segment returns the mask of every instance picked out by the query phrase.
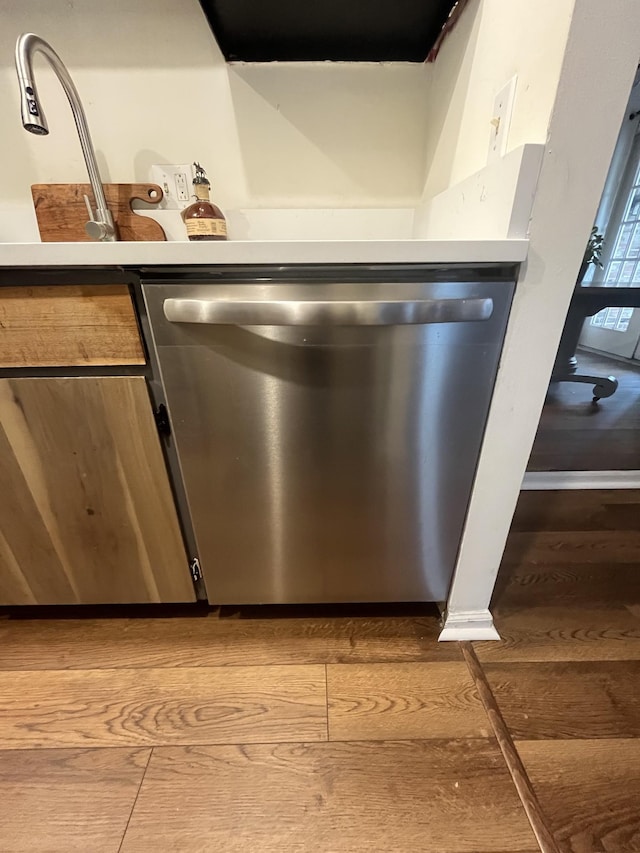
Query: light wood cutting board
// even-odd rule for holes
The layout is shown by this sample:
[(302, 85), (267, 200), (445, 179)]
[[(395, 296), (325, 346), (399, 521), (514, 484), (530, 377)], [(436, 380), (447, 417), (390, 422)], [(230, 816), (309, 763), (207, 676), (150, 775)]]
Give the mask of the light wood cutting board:
[[(83, 195), (88, 195), (94, 207), (93, 195), (89, 184), (34, 184), (31, 189), (41, 240), (45, 242), (93, 242), (83, 229), (89, 217)], [(131, 203), (135, 198), (156, 205), (162, 200), (163, 192), (159, 185), (147, 183), (123, 183), (119, 184), (105, 184), (104, 188), (107, 204), (114, 218), (119, 239), (123, 241), (165, 241), (166, 235), (160, 224), (147, 216), (142, 216), (133, 212)]]

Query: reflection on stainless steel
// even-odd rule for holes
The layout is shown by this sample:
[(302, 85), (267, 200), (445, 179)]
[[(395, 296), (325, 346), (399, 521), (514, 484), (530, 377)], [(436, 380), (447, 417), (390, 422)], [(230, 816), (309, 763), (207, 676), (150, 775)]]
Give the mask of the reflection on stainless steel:
[(85, 228), (89, 236), (96, 240), (107, 242), (118, 241), (112, 217), (107, 204), (84, 109), (76, 88), (68, 71), (61, 59), (49, 43), (33, 33), (28, 33), (20, 36), (16, 42), (15, 61), (20, 88), (22, 124), (26, 130), (37, 135), (46, 135), (50, 132), (39, 98), (33, 72), (33, 56), (37, 53), (41, 53), (52, 67), (65, 92), (73, 114), (96, 205), (96, 212), (92, 211), (89, 200), (85, 197), (89, 213), (89, 220), (86, 224)]
[[(512, 285), (504, 282), (399, 283), (191, 284), (150, 282), (143, 287), (201, 560), (211, 601), (219, 603), (264, 603), (445, 600), (456, 557), (509, 310)], [(207, 322), (188, 320), (193, 310)], [(458, 314), (474, 306), (465, 321)]]
[(490, 319), (494, 304), (490, 298), (421, 300), (413, 301), (400, 300), (382, 301), (372, 299), (356, 301), (334, 300), (271, 300), (189, 299), (179, 299), (171, 298), (164, 301), (164, 314), (169, 321), (190, 323), (240, 325), (397, 325), (476, 321)]

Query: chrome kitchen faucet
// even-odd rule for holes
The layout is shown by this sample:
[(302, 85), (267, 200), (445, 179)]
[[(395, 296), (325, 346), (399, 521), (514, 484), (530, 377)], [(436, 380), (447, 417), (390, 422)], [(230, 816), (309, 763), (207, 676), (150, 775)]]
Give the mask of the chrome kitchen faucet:
[(49, 131), (46, 119), (40, 104), (33, 74), (32, 60), (35, 53), (42, 53), (54, 70), (68, 98), (75, 122), (89, 177), (97, 210), (92, 209), (90, 201), (85, 194), (85, 201), (89, 215), (89, 220), (85, 225), (85, 230), (92, 239), (104, 242), (112, 242), (118, 240), (113, 219), (106, 202), (103, 186), (84, 110), (71, 76), (58, 55), (48, 43), (32, 32), (19, 36), (16, 46), (15, 61), (20, 86), (22, 122), (25, 130), (38, 135), (47, 135)]

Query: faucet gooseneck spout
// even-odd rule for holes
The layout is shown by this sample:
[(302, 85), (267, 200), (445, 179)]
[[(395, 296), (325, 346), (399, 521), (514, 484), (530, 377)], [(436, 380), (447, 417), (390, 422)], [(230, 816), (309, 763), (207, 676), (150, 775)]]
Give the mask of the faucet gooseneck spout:
[(15, 60), (20, 89), (22, 122), (25, 129), (34, 134), (45, 135), (49, 133), (48, 125), (40, 103), (33, 73), (33, 57), (35, 53), (40, 53), (46, 58), (56, 74), (68, 98), (74, 118), (97, 209), (93, 212), (86, 196), (84, 197), (91, 217), (85, 226), (86, 233), (94, 239), (106, 242), (117, 241), (116, 229), (110, 212), (107, 207), (103, 186), (97, 163), (83, 106), (71, 76), (59, 56), (47, 42), (32, 32), (19, 37), (16, 46)]

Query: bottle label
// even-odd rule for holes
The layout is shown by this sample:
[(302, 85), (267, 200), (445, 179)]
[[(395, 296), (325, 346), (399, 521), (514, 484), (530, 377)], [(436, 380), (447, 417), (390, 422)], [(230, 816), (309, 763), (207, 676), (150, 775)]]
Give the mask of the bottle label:
[(227, 228), (225, 220), (215, 219), (198, 218), (186, 220), (186, 228), (188, 236), (204, 236), (227, 237)]

